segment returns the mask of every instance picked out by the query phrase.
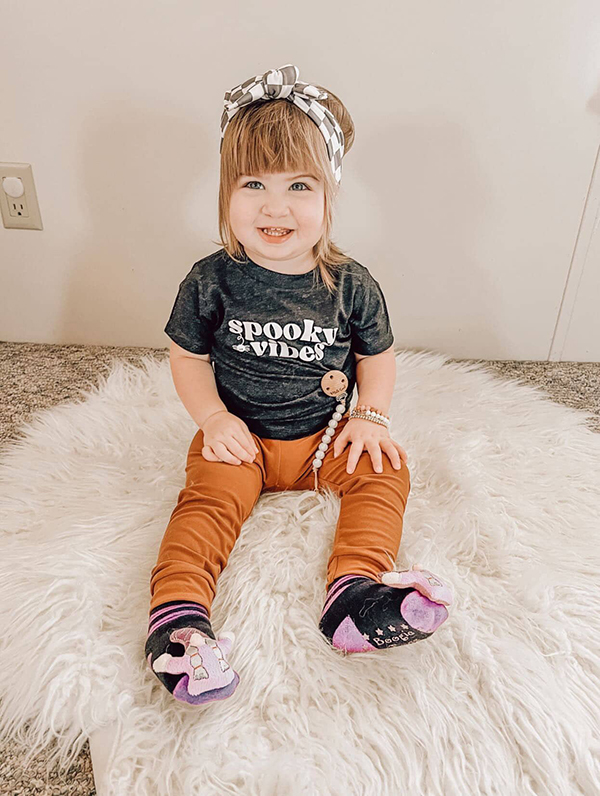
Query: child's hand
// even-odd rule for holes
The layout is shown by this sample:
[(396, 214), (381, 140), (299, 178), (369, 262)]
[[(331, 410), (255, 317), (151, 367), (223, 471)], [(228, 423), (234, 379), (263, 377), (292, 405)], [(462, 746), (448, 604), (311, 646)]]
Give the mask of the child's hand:
[(341, 454), (348, 442), (352, 442), (348, 456), (347, 469), (348, 474), (352, 474), (365, 446), (371, 457), (375, 472), (382, 472), (382, 448), (396, 470), (401, 468), (401, 460), (407, 461), (406, 451), (396, 442), (390, 438), (389, 432), (386, 427), (368, 420), (357, 418), (352, 418), (347, 421), (344, 428), (333, 444), (333, 452), (334, 458)]
[(253, 463), (255, 456), (258, 452), (258, 448), (245, 422), (237, 416), (225, 410), (221, 410), (209, 416), (202, 426), (203, 440), (202, 456), (208, 461), (220, 461), (240, 465), (242, 460)]

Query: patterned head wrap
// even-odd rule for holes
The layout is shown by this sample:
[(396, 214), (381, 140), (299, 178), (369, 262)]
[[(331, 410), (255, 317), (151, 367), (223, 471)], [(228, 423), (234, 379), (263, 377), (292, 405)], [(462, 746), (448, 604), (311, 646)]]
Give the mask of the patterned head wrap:
[(224, 108), (221, 119), (221, 129), (220, 152), (222, 149), (223, 139), (226, 128), (232, 118), (241, 107), (262, 100), (287, 99), (305, 112), (318, 127), (324, 137), (332, 170), (337, 183), (341, 182), (342, 160), (344, 153), (344, 136), (340, 126), (331, 112), (316, 100), (328, 98), (327, 93), (310, 84), (298, 81), (299, 70), (295, 65), (289, 64), (250, 78), (243, 83), (226, 92), (224, 98)]

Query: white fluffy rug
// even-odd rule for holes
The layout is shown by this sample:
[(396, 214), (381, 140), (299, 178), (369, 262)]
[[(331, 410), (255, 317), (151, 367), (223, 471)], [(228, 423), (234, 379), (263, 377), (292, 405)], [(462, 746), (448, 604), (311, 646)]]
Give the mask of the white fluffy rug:
[(147, 356), (139, 368), (116, 359), (110, 375), (77, 401), (39, 413), (5, 453), (1, 468), (0, 689), (2, 731), (26, 741), (34, 754), (57, 738), (55, 761), (67, 764), (92, 732), (116, 720), (119, 734), (111, 764), (112, 794), (137, 795), (343, 796), (356, 795), (588, 794), (600, 793), (600, 437), (585, 426), (586, 413), (553, 403), (543, 391), (517, 381), (504, 381), (480, 365), (452, 363), (441, 353), (397, 353), (397, 384), (392, 406), (391, 434), (407, 451), (412, 483), (397, 569), (419, 561), (452, 584), (455, 598), (448, 621), (429, 639), (406, 647), (346, 656), (330, 648), (318, 630), (326, 568), (339, 508), (337, 497), (306, 492), (263, 494), (246, 524), (220, 581), (212, 612), (213, 629), (237, 634), (230, 660), (241, 680), (233, 697), (196, 708), (176, 702), (147, 667), (144, 655), (151, 572), (168, 519), (183, 485), (186, 454), (196, 427), (174, 392), (168, 361)]

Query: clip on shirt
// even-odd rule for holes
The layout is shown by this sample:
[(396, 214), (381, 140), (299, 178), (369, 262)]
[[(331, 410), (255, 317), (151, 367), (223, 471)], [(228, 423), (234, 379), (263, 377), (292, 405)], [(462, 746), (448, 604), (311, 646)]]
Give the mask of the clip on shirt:
[(339, 421), (341, 420), (346, 409), (348, 380), (346, 376), (342, 371), (336, 370), (331, 370), (326, 373), (321, 380), (321, 388), (326, 395), (337, 398), (339, 402), (336, 406), (331, 419), (318, 447), (312, 465), (314, 473), (315, 483), (314, 490), (318, 492), (318, 470), (322, 465), (322, 461), (324, 457)]

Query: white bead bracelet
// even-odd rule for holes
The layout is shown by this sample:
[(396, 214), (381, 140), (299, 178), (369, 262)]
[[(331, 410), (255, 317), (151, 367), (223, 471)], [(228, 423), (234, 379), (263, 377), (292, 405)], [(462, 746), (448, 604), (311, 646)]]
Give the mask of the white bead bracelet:
[(350, 413), (350, 418), (365, 419), (388, 427), (390, 424), (390, 418), (374, 410), (358, 410), (355, 406)]

